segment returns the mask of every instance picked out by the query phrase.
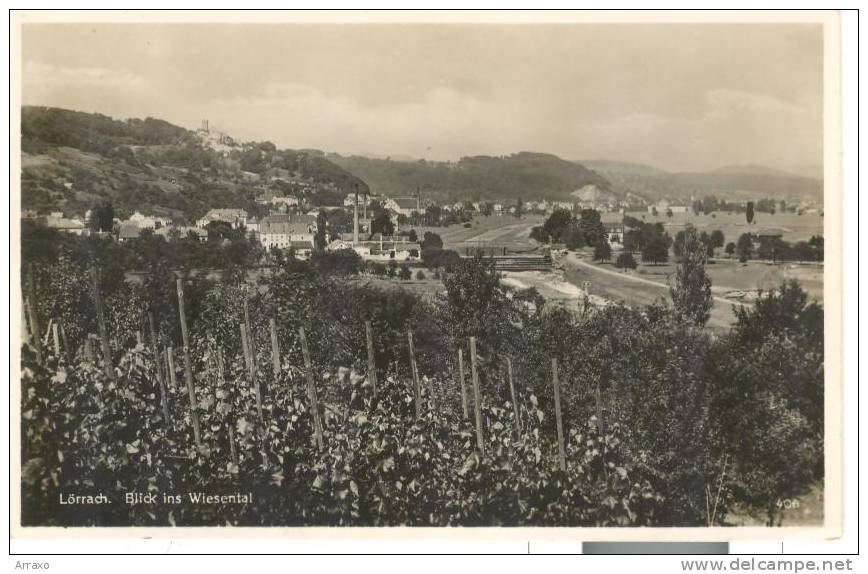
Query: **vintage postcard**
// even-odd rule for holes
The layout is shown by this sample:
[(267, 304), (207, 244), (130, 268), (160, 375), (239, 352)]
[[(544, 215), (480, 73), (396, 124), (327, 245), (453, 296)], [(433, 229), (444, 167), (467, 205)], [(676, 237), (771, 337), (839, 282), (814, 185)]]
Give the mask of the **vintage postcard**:
[(841, 228), (839, 17), (836, 12), (21, 12), (12, 13), (12, 158), (11, 524), (13, 537), (150, 536), (304, 536), (565, 537), (600, 540), (830, 539), (842, 531)]

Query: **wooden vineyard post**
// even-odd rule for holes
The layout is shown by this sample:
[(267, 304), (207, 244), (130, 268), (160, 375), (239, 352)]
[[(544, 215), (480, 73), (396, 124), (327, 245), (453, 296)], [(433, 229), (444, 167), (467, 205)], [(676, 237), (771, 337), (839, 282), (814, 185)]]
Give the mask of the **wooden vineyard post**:
[(463, 420), (469, 420), (468, 402), (467, 399), (466, 381), (463, 356), (463, 351), (460, 347), (458, 350), (458, 372), (462, 405)]
[(554, 395), (556, 422), (558, 443), (559, 463), (559, 467), (561, 471), (566, 471), (566, 460), (562, 421), (558, 373), (557, 359), (553, 357), (551, 361), (552, 369), (552, 376)]
[(269, 321), (272, 356), (272, 365), (275, 378), (279, 375), (281, 368), (281, 361), (280, 350), (276, 322), (274, 318), (270, 318)]
[(171, 425), (171, 421), (167, 395), (166, 382), (163, 374), (158, 343), (157, 339), (154, 319), (152, 311), (148, 310), (147, 314), (148, 324), (157, 379), (160, 390), (160, 397), (164, 420), (167, 425)]
[(477, 439), (477, 443), (480, 453), (484, 455), (483, 432), (482, 425), (481, 402), (481, 397), (478, 374), (476, 341), (476, 337), (470, 337), (471, 367), (471, 373), (474, 397), (474, 406), (476, 429)]
[(103, 312), (101, 296), (99, 286), (99, 277), (97, 267), (91, 267), (91, 275), (93, 286), (93, 293), (95, 305), (104, 364), (104, 370), (106, 375), (110, 380), (114, 380), (114, 373), (111, 356), (111, 349), (109, 343), (107, 329)]
[(169, 381), (173, 389), (177, 389), (176, 372), (174, 361), (174, 351), (172, 346), (168, 346), (165, 350), (166, 358), (166, 364), (167, 370), (169, 374)]
[(52, 335), (54, 351), (55, 355), (59, 360), (61, 358), (62, 348), (61, 350), (59, 327), (58, 323), (55, 319), (52, 323)]
[(60, 334), (63, 347), (66, 351), (67, 361), (71, 363), (74, 356), (73, 350), (70, 346), (64, 326), (61, 323), (60, 328)]
[(218, 376), (221, 383), (225, 381), (225, 369), (222, 348), (218, 346), (216, 353), (218, 373)]
[(184, 299), (182, 278), (178, 278), (177, 282), (178, 302), (185, 362), (184, 366), (185, 374), (185, 379), (190, 401), (190, 410), (195, 442), (197, 449), (202, 449), (201, 436), (197, 409), (197, 404), (193, 382), (191, 359), (189, 345), (189, 337), (184, 307)]
[(368, 378), (371, 383), (374, 395), (377, 395), (377, 377), (374, 352), (374, 343), (373, 338), (372, 325), (370, 321), (366, 321), (365, 324), (367, 355), (367, 374)]
[(434, 386), (433, 379), (429, 377), (427, 380), (428, 385), (429, 401), (429, 408), (432, 412), (436, 412), (436, 402), (434, 392)]
[(247, 299), (244, 299), (244, 327), (247, 331), (247, 352), (250, 353), (250, 364), (253, 369), (254, 378), (258, 370), (256, 362), (256, 344), (253, 338), (253, 329), (250, 328), (250, 311)]
[(324, 447), (322, 424), (319, 411), (317, 394), (312, 364), (305, 332), (304, 327), (299, 327), (299, 338), (305, 365), (309, 399), (311, 402), (311, 408), (313, 413), (315, 434), (318, 447), (321, 451)]
[(603, 416), (603, 407), (602, 403), (601, 390), (598, 382), (595, 391), (595, 398), (597, 421), (597, 428), (598, 432), (602, 434), (605, 433), (605, 426)]
[(421, 416), (421, 392), (415, 356), (414, 346), (412, 332), (408, 329), (407, 333), (409, 349), (410, 362), (414, 393), (415, 414), (417, 419)]
[(249, 339), (246, 324), (243, 322), (239, 324), (241, 337), (242, 349), (248, 369), (249, 377), (254, 390), (257, 413), (261, 423), (265, 421), (262, 408), (262, 404), (260, 392), (252, 357), (253, 353), (251, 343)]
[(84, 349), (83, 351), (85, 360), (90, 363), (94, 361), (92, 343), (92, 338), (89, 333), (84, 340)]
[(235, 431), (234, 426), (230, 423), (228, 425), (227, 432), (230, 446), (230, 450), (231, 458), (232, 462), (237, 465), (239, 462), (234, 435)]
[(507, 357), (506, 360), (508, 380), (515, 421), (515, 429), (518, 437), (521, 435), (521, 425), (514, 382), (512, 363), (511, 358)]
[(29, 305), (27, 309), (30, 323), (30, 328), (33, 345), (36, 355), (37, 360), (41, 365), (43, 362), (43, 349), (40, 331), (38, 313), (38, 308), (35, 291), (32, 266), (29, 266), (27, 275), (29, 296), (28, 301)]

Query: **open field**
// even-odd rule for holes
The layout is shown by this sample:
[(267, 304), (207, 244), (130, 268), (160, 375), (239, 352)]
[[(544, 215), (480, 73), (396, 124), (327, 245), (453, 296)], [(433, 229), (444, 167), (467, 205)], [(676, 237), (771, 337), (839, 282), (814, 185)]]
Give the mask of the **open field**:
[[(714, 330), (724, 329), (730, 326), (735, 318), (732, 306), (748, 303), (758, 290), (767, 290), (778, 287), (784, 279), (797, 279), (812, 298), (823, 301), (822, 266), (794, 264), (774, 264), (752, 261), (744, 265), (732, 260), (721, 259), (705, 267), (712, 280), (712, 289), (715, 300), (708, 326)], [(624, 272), (607, 263), (592, 262), (589, 253), (572, 253), (559, 259), (559, 265), (563, 267), (564, 277), (575, 285), (581, 285), (583, 281), (591, 281), (591, 292), (610, 300), (621, 301), (632, 306), (645, 306), (669, 297), (669, 285), (674, 279), (676, 268), (675, 262), (659, 265), (640, 264), (636, 270)]]
[(510, 252), (519, 252), (533, 250), (536, 246), (529, 240), (529, 233), (533, 226), (541, 225), (545, 220), (544, 216), (530, 215), (519, 219), (509, 216), (482, 216), (474, 219), (470, 228), (465, 228), (462, 223), (445, 227), (417, 227), (416, 231), (421, 240), (426, 230), (438, 234), (444, 242), (444, 249), (452, 249), (464, 254), (466, 248), (474, 243), (485, 244), (494, 244), (498, 246), (506, 246)]
[[(649, 223), (661, 222), (672, 237), (688, 223), (702, 231), (710, 232), (719, 228), (724, 234), (726, 242), (735, 242), (741, 234), (750, 231), (754, 232), (769, 229), (777, 229), (783, 233), (783, 239), (790, 242), (807, 241), (812, 235), (823, 235), (823, 217), (816, 213), (800, 215), (788, 213), (771, 215), (766, 213), (756, 213), (753, 225), (747, 225), (744, 214), (718, 212), (710, 215), (696, 215), (689, 213), (673, 214), (672, 219), (663, 214), (655, 216), (646, 212), (635, 212), (628, 215)], [(624, 219), (621, 213), (602, 213), (601, 218), (604, 223), (619, 223)]]

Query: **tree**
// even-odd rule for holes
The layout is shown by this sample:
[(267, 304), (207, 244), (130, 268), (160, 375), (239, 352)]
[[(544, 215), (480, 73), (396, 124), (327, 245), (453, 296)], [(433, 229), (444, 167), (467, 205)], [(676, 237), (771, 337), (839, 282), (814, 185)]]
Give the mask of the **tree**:
[(371, 233), (379, 233), (385, 236), (389, 236), (394, 235), (394, 225), (388, 212), (384, 210), (377, 212), (371, 222)]
[(754, 202), (748, 200), (746, 207), (745, 216), (746, 214), (746, 220), (748, 224), (752, 224), (754, 220)]
[(642, 250), (642, 261), (651, 263), (655, 265), (668, 261), (669, 255), (669, 247), (672, 239), (666, 234), (662, 234), (658, 233), (653, 236), (645, 244)]
[(725, 238), (724, 234), (721, 230), (717, 229), (712, 232), (710, 236), (710, 242), (713, 248), (720, 248), (724, 247), (725, 242)]
[(595, 247), (599, 243), (607, 241), (607, 234), (601, 221), (601, 217), (599, 212), (593, 209), (583, 209), (580, 214), (578, 225), (583, 235), (584, 241), (586, 245)]
[(654, 217), (657, 217), (658, 215), (658, 211), (656, 206), (652, 206), (652, 208), (651, 212)]
[(429, 268), (434, 267), (443, 249), (443, 242), (441, 238), (438, 234), (432, 232), (426, 231), (420, 244), (421, 252), (421, 256), (424, 264)]
[(421, 281), (426, 279), (426, 276), (423, 270), (419, 269), (416, 274), (416, 279)]
[(753, 242), (750, 234), (744, 233), (739, 238), (736, 245), (736, 249), (741, 263), (745, 263), (753, 257)]
[(612, 253), (610, 245), (607, 241), (602, 241), (595, 246), (594, 251), (594, 259), (598, 261), (610, 261)]
[(637, 264), (631, 252), (626, 251), (622, 251), (619, 255), (616, 260), (615, 265), (617, 268), (625, 270), (630, 269), (636, 269)]
[(413, 242), (417, 242), (418, 241), (418, 237), (415, 229), (410, 229), (408, 236), (409, 241)]
[(543, 224), (542, 229), (543, 236), (550, 238), (551, 243), (559, 243), (563, 242), (573, 220), (572, 216), (567, 210), (556, 208)]
[(735, 252), (736, 250), (736, 244), (733, 242), (729, 242), (728, 244), (727, 242), (725, 249), (725, 253), (731, 258)]
[(399, 269), (398, 274), (398, 278), (403, 281), (411, 280), (412, 276), (412, 273), (409, 268), (406, 264), (402, 264)]
[(99, 232), (111, 232), (113, 228), (115, 213), (113, 205), (110, 201), (105, 201), (97, 204), (91, 209), (91, 214), (88, 222), (91, 230)]
[(673, 216), (673, 212), (671, 208), (667, 208), (666, 213), (667, 218), (671, 219)]
[(736, 322), (729, 334), (720, 341), (710, 366), (713, 402), (712, 409), (721, 413), (719, 427), (724, 445), (747, 445), (747, 448), (729, 448), (734, 499), (751, 509), (769, 525), (780, 524), (782, 508), (776, 504), (779, 500), (801, 496), (823, 477), (824, 365), (823, 308), (809, 298), (796, 281), (782, 283), (781, 288), (762, 294), (751, 307), (735, 307)]
[(514, 214), (517, 219), (521, 218), (524, 212), (524, 204), (522, 198), (519, 197), (516, 201), (515, 210)]
[(688, 321), (698, 326), (704, 326), (709, 317), (713, 302), (711, 291), (711, 281), (705, 271), (707, 252), (707, 247), (700, 236), (692, 225), (688, 225), (684, 231), (683, 238), (682, 255), (676, 270), (675, 286), (670, 287), (670, 295), (672, 300), (675, 317), (681, 321)]

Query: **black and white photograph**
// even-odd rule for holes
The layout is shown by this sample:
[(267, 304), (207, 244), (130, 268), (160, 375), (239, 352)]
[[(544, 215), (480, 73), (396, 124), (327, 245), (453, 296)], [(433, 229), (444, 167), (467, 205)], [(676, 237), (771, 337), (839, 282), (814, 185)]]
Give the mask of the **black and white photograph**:
[(720, 538), (804, 532), (841, 534), (841, 275), (840, 128), (828, 114), (837, 105), (836, 13), (809, 12), (748, 18), (592, 19), (553, 13), (537, 19), (489, 13), (462, 21), (453, 13), (425, 12), (403, 22), (384, 13), (326, 15), (223, 13), (48, 13), (17, 14), (12, 123), (11, 389), (13, 533), (112, 528), (152, 530), (281, 528), (386, 529), (594, 528), (616, 539), (624, 532), (675, 538), (681, 529), (723, 531)]

